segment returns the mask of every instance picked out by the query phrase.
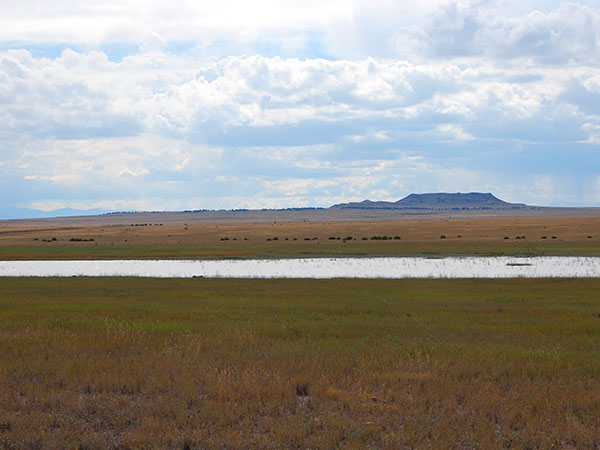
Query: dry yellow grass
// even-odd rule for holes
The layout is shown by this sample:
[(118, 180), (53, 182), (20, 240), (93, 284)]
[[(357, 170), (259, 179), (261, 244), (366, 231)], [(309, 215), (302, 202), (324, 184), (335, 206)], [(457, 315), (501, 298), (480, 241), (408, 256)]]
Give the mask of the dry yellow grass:
[[(141, 226), (121, 225), (52, 227), (42, 226), (5, 226), (0, 231), (0, 259), (105, 258), (184, 258), (261, 257), (322, 255), (409, 255), (434, 253), (449, 254), (537, 254), (600, 255), (600, 217), (582, 218), (482, 218), (434, 220), (297, 222), (271, 223), (184, 223)], [(384, 241), (371, 240), (372, 236), (401, 237)], [(350, 235), (354, 240), (343, 240)]]
[(9, 449), (56, 448), (106, 449), (173, 448), (598, 448), (600, 444), (600, 280), (169, 280), (117, 278), (13, 279), (0, 279), (0, 447)]

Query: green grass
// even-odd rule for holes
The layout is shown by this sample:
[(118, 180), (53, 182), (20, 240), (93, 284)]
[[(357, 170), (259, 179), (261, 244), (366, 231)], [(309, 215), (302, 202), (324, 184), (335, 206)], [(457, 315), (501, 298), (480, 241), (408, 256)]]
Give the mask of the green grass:
[(500, 448), (597, 448), (600, 442), (600, 279), (423, 280), (257, 280), (105, 278), (0, 278), (0, 448), (291, 448), (419, 448), (423, 447)]
[(539, 241), (534, 240), (506, 241), (475, 241), (447, 239), (433, 242), (412, 242), (404, 240), (333, 242), (327, 241), (291, 242), (279, 241), (249, 244), (243, 241), (230, 241), (212, 245), (203, 246), (178, 244), (149, 246), (120, 245), (116, 246), (100, 245), (64, 245), (60, 243), (51, 243), (41, 246), (0, 246), (0, 260), (73, 259), (194, 259), (315, 257), (338, 256), (479, 256), (600, 256), (600, 241)]

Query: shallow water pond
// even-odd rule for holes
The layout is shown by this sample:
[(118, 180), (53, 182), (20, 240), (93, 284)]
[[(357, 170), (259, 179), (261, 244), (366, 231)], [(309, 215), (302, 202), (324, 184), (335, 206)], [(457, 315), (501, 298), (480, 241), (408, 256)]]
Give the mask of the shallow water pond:
[(521, 277), (534, 278), (557, 277), (600, 277), (600, 257), (536, 257), (526, 258), (504, 257), (453, 257), (436, 259), (404, 257), (388, 258), (323, 258), (260, 260), (111, 260), (61, 261), (0, 261), (0, 275), (13, 277), (126, 276), (179, 278), (200, 277), (245, 278), (508, 278)]

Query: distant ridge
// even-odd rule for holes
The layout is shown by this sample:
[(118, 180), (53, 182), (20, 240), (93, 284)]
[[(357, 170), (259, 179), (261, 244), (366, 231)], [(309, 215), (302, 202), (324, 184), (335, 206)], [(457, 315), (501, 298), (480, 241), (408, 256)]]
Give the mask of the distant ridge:
[(435, 210), (463, 210), (504, 209), (518, 209), (527, 208), (527, 205), (520, 203), (509, 203), (499, 199), (490, 193), (482, 193), (474, 192), (472, 193), (439, 193), (411, 194), (395, 202), (377, 201), (365, 200), (361, 202), (354, 202), (337, 204), (330, 207), (337, 209), (402, 209)]
[(102, 209), (87, 209), (87, 210), (68, 208), (64, 208), (48, 211), (26, 208), (5, 208), (0, 214), (0, 220), (21, 219), (33, 219), (48, 218), (65, 217), (88, 216), (94, 216), (107, 213), (107, 211)]

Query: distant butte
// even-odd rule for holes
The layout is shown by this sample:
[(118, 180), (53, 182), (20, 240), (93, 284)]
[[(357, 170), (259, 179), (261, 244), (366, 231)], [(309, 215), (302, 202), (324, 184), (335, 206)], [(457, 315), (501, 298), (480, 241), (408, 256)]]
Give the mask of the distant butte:
[(395, 202), (365, 200), (361, 202), (354, 202), (337, 204), (330, 207), (337, 209), (392, 209), (429, 210), (463, 210), (508, 209), (520, 209), (527, 208), (527, 205), (520, 203), (509, 203), (499, 199), (490, 193), (439, 193), (411, 194)]

